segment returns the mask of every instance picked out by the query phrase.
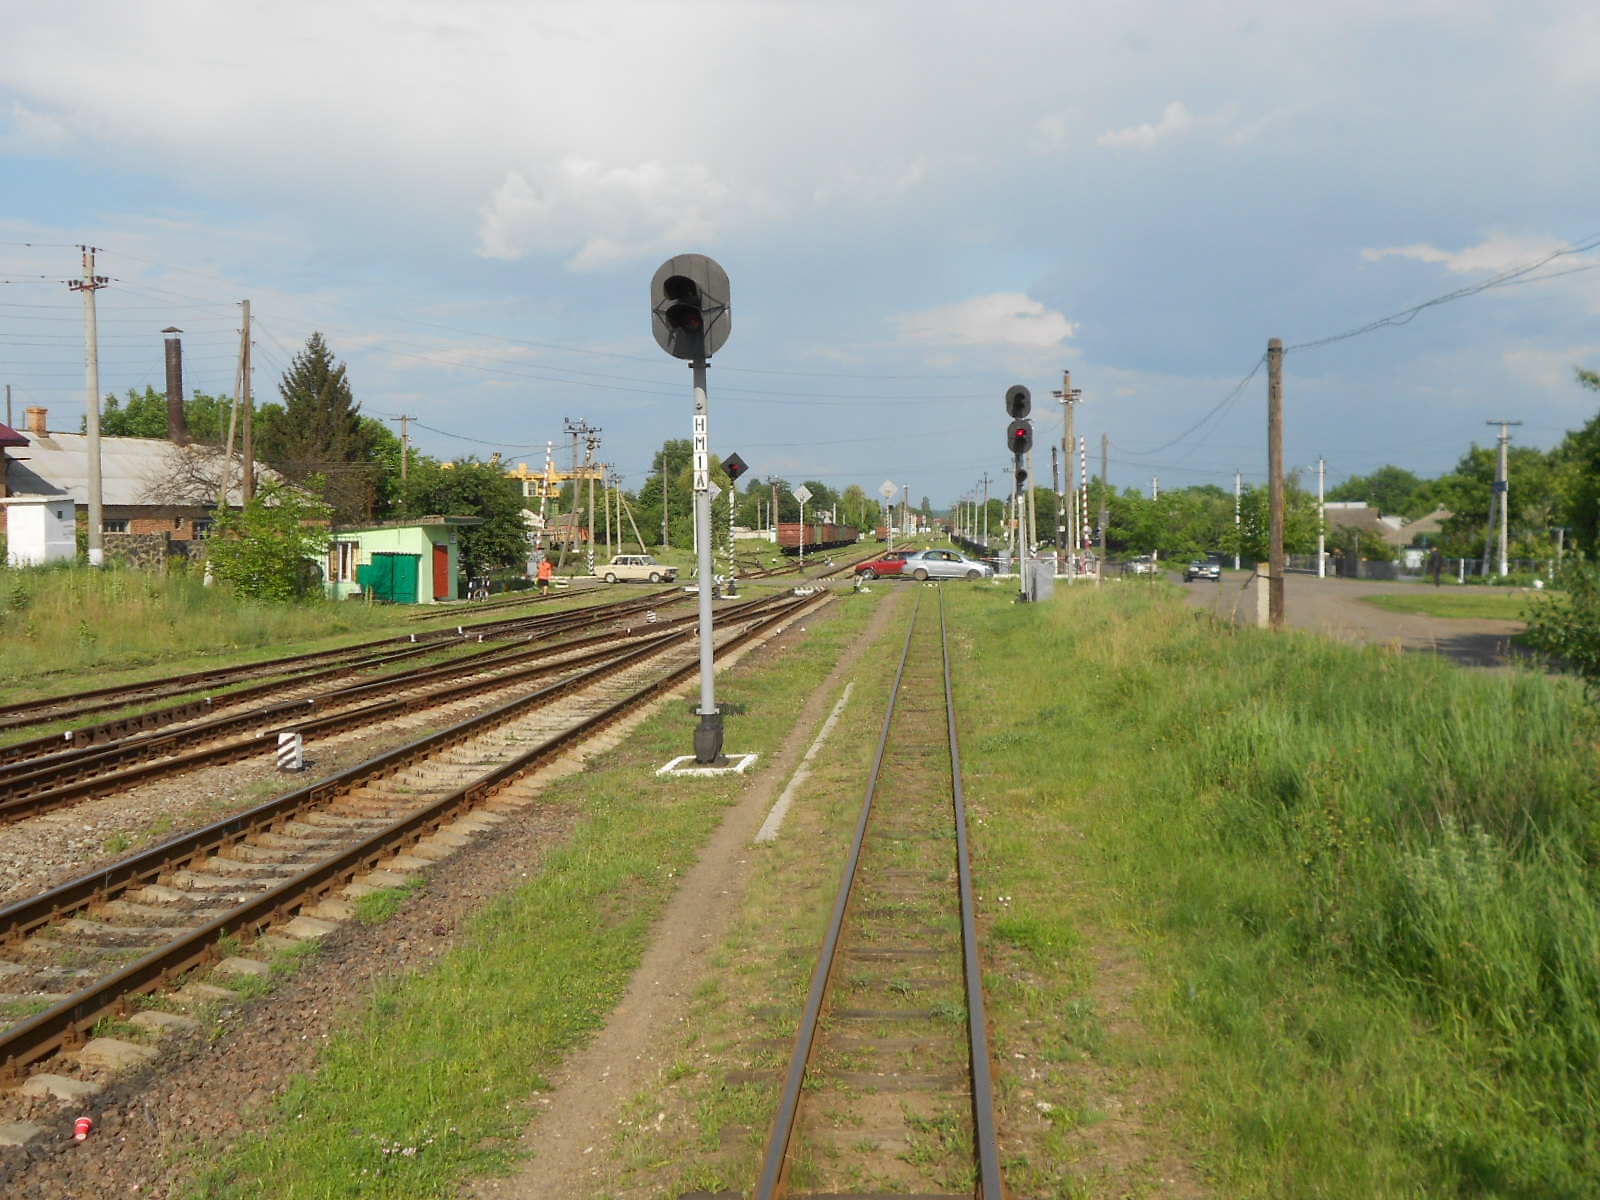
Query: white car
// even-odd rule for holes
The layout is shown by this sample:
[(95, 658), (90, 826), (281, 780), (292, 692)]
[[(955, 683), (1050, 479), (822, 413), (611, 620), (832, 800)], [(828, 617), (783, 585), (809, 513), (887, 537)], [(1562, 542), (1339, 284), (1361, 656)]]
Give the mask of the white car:
[(617, 555), (597, 573), (608, 584), (627, 581), (656, 583), (671, 582), (677, 578), (677, 568), (659, 563), (651, 555)]
[(967, 557), (953, 550), (930, 549), (913, 553), (905, 559), (901, 574), (917, 580), (962, 578), (975, 580), (994, 576), (993, 568), (987, 564)]

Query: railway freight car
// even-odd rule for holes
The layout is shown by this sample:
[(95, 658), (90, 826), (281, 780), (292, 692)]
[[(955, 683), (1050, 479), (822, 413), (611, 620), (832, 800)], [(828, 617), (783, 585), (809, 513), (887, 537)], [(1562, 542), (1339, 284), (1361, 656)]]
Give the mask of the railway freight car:
[(798, 555), (803, 547), (806, 553), (826, 550), (854, 544), (859, 538), (859, 531), (851, 526), (829, 523), (818, 523), (780, 522), (778, 526), (778, 546), (785, 555)]

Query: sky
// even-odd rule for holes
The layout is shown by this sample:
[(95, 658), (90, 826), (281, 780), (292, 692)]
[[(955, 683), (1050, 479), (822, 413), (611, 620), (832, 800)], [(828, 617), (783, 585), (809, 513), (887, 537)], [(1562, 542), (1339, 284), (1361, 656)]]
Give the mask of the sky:
[(437, 458), (567, 463), (569, 426), (599, 429), (599, 457), (636, 490), (662, 442), (692, 436), (691, 371), (653, 341), (648, 284), (660, 263), (684, 252), (710, 255), (730, 277), (732, 333), (709, 367), (710, 450), (744, 458), (752, 478), (900, 487), (937, 508), (1009, 485), (1003, 394), (1019, 382), (1034, 394), (1034, 481), (1050, 484), (1069, 371), (1076, 433), (1117, 488), (1259, 485), (1267, 477), (1265, 348), (1284, 341), (1285, 463), (1314, 488), (1320, 459), (1328, 486), (1391, 463), (1433, 478), (1511, 421), (1513, 443), (1549, 449), (1600, 409), (1573, 374), (1600, 356), (1600, 12), (1590, 0), (1260, 0), (727, 0), (435, 0), (0, 0), (0, 372), (19, 428), (26, 406), (46, 406), (52, 429), (78, 430), (86, 407), (82, 246), (94, 247), (101, 394), (165, 387), (162, 329), (182, 328), (187, 390), (233, 394), (244, 300), (250, 300), (254, 394), (264, 401), (314, 331), (345, 365), (359, 408)]

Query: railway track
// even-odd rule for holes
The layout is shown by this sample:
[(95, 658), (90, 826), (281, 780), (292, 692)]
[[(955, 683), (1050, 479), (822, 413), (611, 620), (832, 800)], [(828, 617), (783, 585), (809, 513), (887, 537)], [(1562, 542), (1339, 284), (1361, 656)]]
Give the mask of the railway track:
[(888, 707), (859, 820), (811, 985), (755, 1191), (758, 1200), (810, 1196), (840, 1200), (892, 1194), (1003, 1200), (961, 780), (941, 589), (920, 589)]
[[(466, 641), (516, 636), (550, 635), (640, 613), (674, 598), (671, 593), (655, 593), (610, 604), (460, 623), (453, 628), (382, 638), (348, 647), (227, 666), (0, 705), (0, 733), (74, 722), (101, 713), (124, 712), (120, 717), (0, 748), (0, 763), (33, 754), (43, 743), (81, 745), (128, 736), (196, 715), (206, 709), (259, 697), (292, 681), (306, 683), (331, 676), (374, 669), (443, 650)], [(127, 712), (177, 698), (178, 702), (164, 708)]]
[[(107, 1015), (129, 1012), (138, 994), (170, 989), (196, 969), (224, 962), (241, 973), (258, 970), (241, 956), (226, 957), (222, 947), (326, 931), (317, 918), (348, 915), (350, 896), (399, 881), (385, 867), (407, 872), (448, 851), (463, 829), (495, 820), (494, 806), (527, 801), (526, 777), (596, 733), (693, 677), (698, 668), (698, 650), (691, 628), (654, 634), (643, 643), (425, 738), (0, 910), (0, 987), (28, 989), (0, 999), (48, 1006), (0, 1032), (0, 1085), (11, 1084), (59, 1051), (82, 1047), (95, 1024)], [(818, 597), (778, 596), (723, 614), (716, 653), (725, 654), (821, 603)]]
[[(687, 605), (679, 615), (648, 623), (631, 615), (610, 614), (600, 632), (549, 640), (523, 636), (508, 644), (505, 630), (498, 641), (470, 642), (450, 660), (431, 667), (384, 662), (388, 670), (351, 683), (308, 685), (304, 676), (251, 687), (247, 693), (229, 695), (222, 703), (202, 702), (201, 712), (214, 713), (163, 732), (143, 731), (107, 742), (95, 737), (59, 750), (64, 741), (46, 737), (13, 747), (14, 757), (0, 760), (0, 825), (178, 773), (262, 755), (276, 733), (293, 732), (317, 739), (381, 720), (474, 700), (554, 674), (596, 664), (623, 651), (636, 638), (683, 628), (695, 619)], [(265, 696), (269, 702), (247, 707), (243, 701)], [(330, 673), (320, 670), (311, 678), (322, 682)], [(737, 620), (741, 608), (729, 607), (727, 614)], [(349, 672), (337, 671), (338, 680), (349, 680)], [(594, 628), (591, 618), (581, 628)]]

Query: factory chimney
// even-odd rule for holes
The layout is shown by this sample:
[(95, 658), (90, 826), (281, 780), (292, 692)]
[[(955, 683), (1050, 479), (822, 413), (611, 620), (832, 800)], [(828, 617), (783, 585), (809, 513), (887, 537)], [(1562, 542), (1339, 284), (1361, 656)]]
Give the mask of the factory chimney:
[(176, 445), (187, 445), (193, 440), (187, 428), (183, 406), (184, 400), (182, 369), (181, 329), (170, 327), (162, 331), (166, 336), (165, 351), (168, 439)]

